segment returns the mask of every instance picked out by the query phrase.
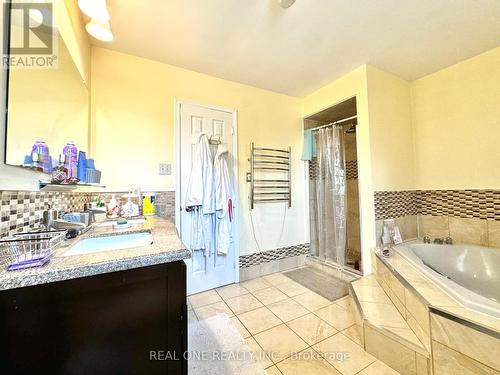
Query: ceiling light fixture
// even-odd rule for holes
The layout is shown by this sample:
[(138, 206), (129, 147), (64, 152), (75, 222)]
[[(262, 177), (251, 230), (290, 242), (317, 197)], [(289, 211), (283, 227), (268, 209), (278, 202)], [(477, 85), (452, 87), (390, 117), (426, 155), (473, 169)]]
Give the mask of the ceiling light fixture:
[(109, 22), (105, 21), (104, 22), (96, 19), (92, 19), (85, 27), (88, 33), (95, 38), (102, 41), (107, 42), (111, 42), (114, 38), (110, 28)]
[(103, 22), (109, 21), (110, 17), (106, 4), (106, 0), (78, 0), (78, 5), (82, 12), (83, 12), (88, 16), (93, 19)]
[(288, 8), (292, 6), (295, 2), (295, 0), (279, 0), (279, 2), (282, 8)]

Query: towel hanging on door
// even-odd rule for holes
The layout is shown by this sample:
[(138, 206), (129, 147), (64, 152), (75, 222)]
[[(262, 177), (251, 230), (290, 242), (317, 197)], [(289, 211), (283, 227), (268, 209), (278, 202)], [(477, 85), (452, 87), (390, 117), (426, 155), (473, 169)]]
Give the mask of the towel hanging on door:
[(228, 166), (227, 159), (229, 156), (228, 150), (224, 146), (220, 145), (214, 160), (215, 199), (216, 219), (216, 248), (217, 254), (222, 255), (228, 254), (232, 241), (232, 223), (233, 219), (232, 215), (232, 211), (234, 199), (233, 191)]
[(191, 240), (191, 250), (202, 250), (205, 256), (209, 255), (211, 250), (212, 236), (213, 216), (215, 212), (214, 185), (213, 164), (207, 136), (203, 133), (200, 133), (195, 140), (196, 146), (192, 161), (192, 165), (186, 195), (185, 205), (186, 211), (191, 212), (192, 225)]

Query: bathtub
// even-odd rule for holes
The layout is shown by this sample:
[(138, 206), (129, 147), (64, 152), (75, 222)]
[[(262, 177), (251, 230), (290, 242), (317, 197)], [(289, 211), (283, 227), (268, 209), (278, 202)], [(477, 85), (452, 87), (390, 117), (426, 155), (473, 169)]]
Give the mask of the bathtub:
[(416, 267), (442, 289), (464, 306), (496, 317), (500, 318), (500, 249), (469, 245), (449, 245), (427, 244), (416, 242), (412, 242), (396, 246), (396, 251)]

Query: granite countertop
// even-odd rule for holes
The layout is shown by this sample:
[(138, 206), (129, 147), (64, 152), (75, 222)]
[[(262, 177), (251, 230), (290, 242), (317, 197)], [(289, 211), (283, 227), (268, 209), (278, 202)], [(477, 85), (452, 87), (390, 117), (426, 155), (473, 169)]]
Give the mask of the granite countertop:
[[(47, 264), (41, 267), (22, 270), (8, 271), (4, 269), (0, 271), (0, 290), (4, 290), (84, 277), (118, 271), (172, 262), (190, 258), (190, 253), (180, 241), (174, 224), (166, 219), (155, 217), (147, 217), (145, 223), (137, 223), (126, 229), (114, 229), (112, 225), (106, 226), (99, 226), (95, 224), (84, 234), (74, 239), (66, 241), (56, 249), (55, 254)], [(91, 238), (125, 234), (139, 233), (148, 232), (153, 235), (153, 245), (146, 246), (98, 252), (81, 255), (64, 256), (65, 252), (78, 242), (87, 238)]]

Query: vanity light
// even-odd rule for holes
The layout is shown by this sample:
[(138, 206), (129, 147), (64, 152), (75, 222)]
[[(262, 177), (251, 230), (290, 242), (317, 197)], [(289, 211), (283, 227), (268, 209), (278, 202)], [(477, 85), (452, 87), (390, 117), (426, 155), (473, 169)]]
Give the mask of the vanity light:
[(102, 41), (107, 42), (111, 42), (114, 38), (110, 28), (109, 22), (105, 21), (100, 21), (95, 19), (91, 19), (91, 20), (85, 27), (88, 33), (95, 38)]
[(80, 9), (88, 16), (92, 19), (98, 20), (104, 22), (109, 21), (110, 17), (106, 4), (106, 0), (78, 0), (78, 4)]

